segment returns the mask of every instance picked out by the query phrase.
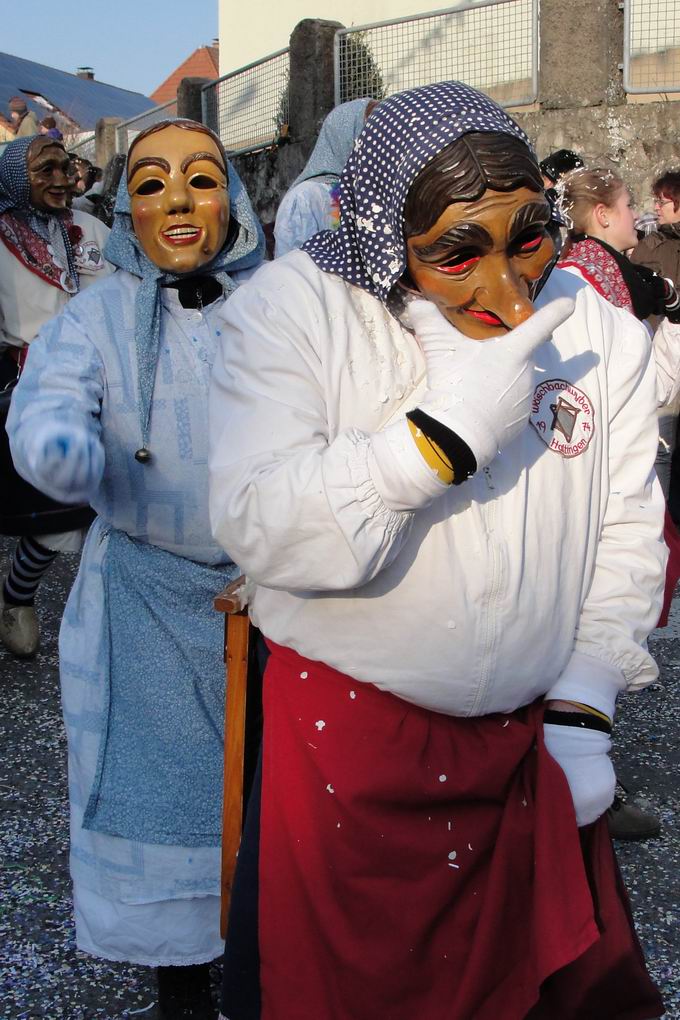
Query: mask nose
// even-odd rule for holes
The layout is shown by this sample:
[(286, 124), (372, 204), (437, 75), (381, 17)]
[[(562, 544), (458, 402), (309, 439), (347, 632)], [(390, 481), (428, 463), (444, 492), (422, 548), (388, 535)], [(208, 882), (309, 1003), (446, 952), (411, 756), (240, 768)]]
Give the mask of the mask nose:
[(534, 312), (534, 307), (529, 298), (529, 287), (527, 281), (517, 273), (508, 259), (503, 256), (491, 257), (487, 255), (487, 264), (488, 276), (486, 282), (475, 291), (475, 300), (486, 310), (498, 316), (509, 329), (513, 329), (529, 318)]
[(193, 211), (194, 205), (190, 193), (185, 183), (183, 182), (174, 182), (167, 188), (166, 195), (166, 208), (169, 213), (180, 214), (185, 214)]

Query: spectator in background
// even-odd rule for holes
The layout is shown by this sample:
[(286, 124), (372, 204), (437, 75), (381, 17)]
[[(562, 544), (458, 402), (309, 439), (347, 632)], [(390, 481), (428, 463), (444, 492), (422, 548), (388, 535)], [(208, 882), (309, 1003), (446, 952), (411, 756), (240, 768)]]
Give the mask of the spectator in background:
[(74, 174), (72, 188), (72, 206), (94, 215), (101, 190), (101, 184), (103, 173), (101, 168), (95, 165), (89, 160), (82, 156), (72, 153), (71, 157), (74, 165)]
[(47, 116), (40, 122), (39, 129), (39, 133), (56, 139), (62, 142), (63, 138), (62, 133), (57, 126), (55, 118), (51, 116)]
[(545, 188), (550, 189), (556, 186), (564, 175), (575, 169), (581, 168), (585, 165), (581, 156), (573, 150), (559, 149), (552, 153), (539, 164)]
[(361, 98), (337, 106), (325, 118), (313, 151), (304, 169), (284, 196), (278, 208), (274, 229), (276, 258), (300, 246), (317, 232), (337, 228), (340, 218), (338, 196), (340, 175), (366, 120), (377, 104), (375, 100)]
[(16, 138), (27, 137), (39, 134), (40, 132), (39, 124), (36, 116), (33, 112), (28, 110), (27, 104), (23, 98), (19, 96), (13, 96), (9, 102), (10, 118), (15, 129)]
[(651, 190), (654, 196), (654, 207), (657, 217), (657, 226), (640, 240), (631, 257), (633, 263), (645, 266), (665, 278), (671, 279), (676, 288), (680, 287), (680, 170), (669, 170), (655, 180)]

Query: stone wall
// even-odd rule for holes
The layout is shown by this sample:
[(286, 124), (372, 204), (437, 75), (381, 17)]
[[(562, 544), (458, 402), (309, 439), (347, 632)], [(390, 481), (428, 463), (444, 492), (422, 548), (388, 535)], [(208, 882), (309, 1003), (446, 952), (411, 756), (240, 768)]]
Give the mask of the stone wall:
[[(680, 164), (680, 103), (655, 97), (629, 97), (623, 90), (621, 63), (623, 59), (623, 15), (617, 0), (541, 0), (540, 42), (541, 62), (538, 103), (511, 111), (533, 141), (541, 158), (557, 148), (572, 148), (582, 153), (587, 162), (616, 169), (631, 187), (641, 210), (651, 208), (650, 183), (666, 167)], [(272, 224), (280, 198), (303, 167), (314, 144), (321, 122), (333, 105), (333, 37), (339, 23), (310, 19), (300, 22), (291, 36), (291, 111), (288, 137), (278, 147), (235, 158), (235, 163), (264, 225)]]
[(532, 111), (515, 110), (513, 114), (532, 140), (541, 158), (557, 148), (572, 148), (582, 153), (587, 163), (615, 169), (630, 185), (640, 210), (651, 209), (650, 184), (659, 173), (670, 166), (680, 165), (680, 93), (675, 101), (649, 96), (626, 96), (623, 87), (623, 14), (616, 0), (541, 0), (541, 67), (539, 83), (539, 102)]

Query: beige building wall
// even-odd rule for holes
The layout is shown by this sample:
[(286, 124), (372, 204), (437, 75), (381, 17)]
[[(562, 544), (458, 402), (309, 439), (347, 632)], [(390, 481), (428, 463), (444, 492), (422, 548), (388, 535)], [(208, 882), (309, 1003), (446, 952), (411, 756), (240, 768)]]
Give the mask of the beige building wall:
[(341, 0), (275, 0), (271, 3), (236, 4), (231, 0), (219, 0), (220, 75), (224, 75), (271, 53), (288, 46), (290, 35), (298, 22), (307, 17), (340, 22), (347, 27), (423, 13), (446, 7), (446, 2), (440, 3), (434, 0)]

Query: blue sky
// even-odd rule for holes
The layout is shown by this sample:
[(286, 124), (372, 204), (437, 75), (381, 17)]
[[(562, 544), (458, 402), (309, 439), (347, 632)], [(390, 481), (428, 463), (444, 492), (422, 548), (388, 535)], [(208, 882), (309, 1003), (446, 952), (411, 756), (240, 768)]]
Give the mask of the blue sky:
[(196, 47), (211, 44), (218, 33), (217, 0), (76, 0), (0, 0), (2, 27), (0, 34), (0, 50), (18, 56), (70, 72), (83, 65), (93, 66), (97, 80), (149, 95)]

